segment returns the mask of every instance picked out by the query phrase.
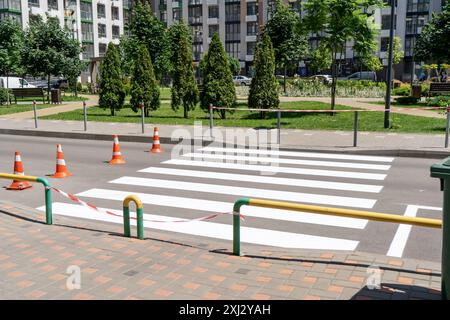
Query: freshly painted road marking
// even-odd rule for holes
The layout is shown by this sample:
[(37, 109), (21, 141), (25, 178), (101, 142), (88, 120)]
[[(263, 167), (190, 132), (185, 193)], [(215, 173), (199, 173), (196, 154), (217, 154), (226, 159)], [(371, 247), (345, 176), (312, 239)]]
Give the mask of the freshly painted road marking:
[[(214, 152), (236, 153), (247, 154), (272, 155), (306, 158), (324, 158), (329, 159), (348, 160), (363, 161), (386, 162), (393, 162), (394, 157), (363, 156), (361, 155), (349, 155), (326, 153), (304, 152), (285, 151), (265, 149), (254, 149), (232, 148), (209, 147), (205, 147), (200, 149), (201, 151)], [(348, 133), (340, 133), (343, 134), (348, 135)]]
[(140, 172), (167, 175), (191, 177), (211, 179), (215, 179), (233, 181), (242, 181), (256, 183), (272, 184), (301, 187), (340, 190), (360, 192), (378, 193), (382, 190), (383, 186), (376, 185), (358, 184), (310, 180), (285, 178), (261, 176), (257, 175), (251, 175), (235, 174), (216, 172), (192, 170), (173, 169), (158, 167), (151, 167), (137, 171)]
[[(127, 196), (132, 193), (136, 195), (145, 204), (203, 211), (217, 213), (228, 212), (232, 212), (233, 208), (233, 203), (210, 200), (206, 200), (191, 198), (161, 195), (131, 192), (106, 189), (99, 189), (95, 188), (77, 194), (76, 196), (108, 200), (122, 201)], [(300, 212), (267, 208), (261, 208), (249, 206), (243, 206), (241, 212), (244, 216), (303, 223), (340, 227), (355, 229), (364, 229), (369, 220), (322, 215)]]
[(201, 161), (178, 159), (173, 159), (162, 162), (162, 164), (203, 167), (242, 170), (251, 171), (257, 171), (271, 173), (282, 173), (317, 176), (335, 177), (356, 179), (379, 180), (384, 180), (387, 175), (385, 174), (368, 173), (360, 172), (338, 171), (331, 170), (309, 169), (290, 167), (285, 167), (261, 165), (256, 165), (233, 163), (214, 161)]
[[(388, 251), (387, 256), (397, 257), (401, 258), (410, 234), (412, 227), (411, 225), (400, 224), (399, 226)], [(419, 209), (440, 211), (443, 209), (438, 207), (433, 207), (412, 205), (408, 205), (406, 210), (404, 216), (412, 217), (416, 216)]]
[(389, 165), (370, 164), (358, 163), (341, 162), (325, 161), (303, 160), (282, 158), (275, 157), (260, 157), (244, 156), (224, 155), (218, 154), (188, 153), (183, 155), (183, 157), (198, 159), (220, 159), (226, 161), (260, 162), (267, 163), (273, 163), (294, 164), (298, 165), (321, 166), (331, 167), (348, 168), (357, 169), (380, 170), (389, 170), (391, 166)]
[(286, 201), (299, 202), (339, 206), (363, 208), (371, 208), (375, 205), (376, 200), (372, 199), (326, 195), (293, 192), (264, 189), (249, 188), (210, 184), (188, 182), (169, 180), (134, 177), (125, 176), (111, 181), (109, 183), (151, 187), (161, 189), (167, 189), (200, 192), (233, 195), (239, 197), (249, 197), (269, 199)]
[[(261, 245), (272, 246), (287, 248), (308, 249), (339, 250), (354, 251), (359, 242), (357, 241), (335, 238), (285, 232), (266, 229), (243, 227), (241, 225), (241, 242)], [(227, 240), (232, 240), (233, 231), (231, 225), (217, 223), (211, 222), (197, 221), (182, 223), (157, 223), (144, 221), (144, 227), (149, 228), (192, 235)], [(58, 202), (53, 204), (53, 210), (54, 214), (96, 220), (120, 224), (124, 224), (122, 217), (117, 217), (95, 211), (80, 205), (62, 203)], [(144, 214), (144, 219), (152, 220), (173, 221), (173, 217), (149, 214)], [(105, 209), (118, 214), (123, 214), (118, 210)], [(37, 209), (41, 211), (46, 211), (44, 206)], [(136, 225), (135, 220), (131, 220), (131, 225)]]

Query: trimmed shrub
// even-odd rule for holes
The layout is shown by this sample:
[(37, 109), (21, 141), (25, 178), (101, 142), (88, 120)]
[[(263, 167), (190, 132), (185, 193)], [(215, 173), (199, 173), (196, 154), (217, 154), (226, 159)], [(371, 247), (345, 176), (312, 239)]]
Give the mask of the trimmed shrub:
[(436, 96), (427, 99), (427, 105), (430, 106), (437, 107), (435, 106), (442, 107), (449, 107), (450, 105), (450, 96)]
[(398, 104), (411, 105), (418, 103), (419, 99), (411, 96), (406, 96), (408, 97), (400, 97), (395, 99)]
[(401, 86), (392, 90), (392, 95), (397, 96), (409, 96), (411, 93), (411, 89), (410, 85), (403, 85), (405, 86)]
[[(8, 99), (8, 89), (4, 88), (0, 88), (0, 105), (2, 105), (6, 103)], [(9, 90), (9, 98), (11, 101), (12, 94), (11, 90)]]

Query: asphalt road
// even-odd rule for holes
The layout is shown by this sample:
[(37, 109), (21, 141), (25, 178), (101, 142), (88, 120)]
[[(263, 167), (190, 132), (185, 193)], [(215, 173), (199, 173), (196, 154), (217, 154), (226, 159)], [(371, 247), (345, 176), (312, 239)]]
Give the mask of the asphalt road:
[[(61, 142), (67, 165), (73, 176), (65, 179), (50, 179), (52, 186), (73, 194), (99, 207), (121, 211), (123, 195), (137, 192), (143, 201), (147, 220), (188, 219), (202, 217), (212, 213), (228, 211), (230, 204), (240, 197), (259, 197), (276, 200), (295, 201), (323, 205), (399, 214), (415, 215), (423, 217), (441, 218), (442, 195), (438, 180), (429, 177), (429, 167), (438, 160), (410, 158), (361, 158), (335, 159), (333, 155), (321, 155), (299, 153), (280, 154), (278, 158), (267, 159), (273, 171), (275, 161), (279, 161), (280, 172), (273, 175), (262, 174), (258, 171), (263, 163), (247, 162), (257, 156), (268, 158), (266, 154), (235, 154), (228, 149), (226, 164), (222, 160), (220, 154), (192, 160), (188, 157), (171, 157), (172, 145), (163, 145), (165, 152), (161, 154), (148, 153), (152, 143), (120, 143), (126, 164), (122, 166), (112, 166), (108, 164), (112, 154), (112, 142), (0, 135), (0, 172), (13, 173), (14, 151), (21, 151), (25, 174), (40, 176), (50, 175), (55, 171), (56, 144)], [(396, 224), (318, 216), (247, 207), (244, 211), (246, 218), (242, 235), (243, 241), (257, 245), (269, 245), (287, 248), (308, 248), (354, 250), (401, 257), (439, 261), (441, 254), (441, 230), (401, 226)], [(226, 238), (231, 237), (230, 216), (223, 215), (205, 222), (177, 223), (158, 223), (146, 222), (146, 228), (156, 228), (174, 232), (186, 233), (203, 241), (209, 237), (223, 239), (228, 246), (232, 243)], [(39, 184), (30, 189), (22, 191), (10, 191), (0, 188), (0, 199), (22, 203), (35, 208), (44, 205), (43, 190)], [(109, 217), (85, 209), (54, 193), (54, 213), (112, 221)], [(3, 180), (0, 185), (6, 186), (11, 182)]]

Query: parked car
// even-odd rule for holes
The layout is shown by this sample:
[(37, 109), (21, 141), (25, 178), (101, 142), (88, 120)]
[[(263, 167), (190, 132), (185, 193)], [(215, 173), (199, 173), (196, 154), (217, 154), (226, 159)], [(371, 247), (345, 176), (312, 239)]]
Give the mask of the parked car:
[(234, 84), (237, 85), (246, 86), (251, 84), (252, 79), (245, 76), (234, 76), (233, 79)]
[(327, 85), (332, 83), (332, 79), (331, 75), (321, 74), (317, 75), (310, 76), (309, 79), (322, 81), (324, 84), (328, 84)]
[(342, 78), (342, 80), (364, 80), (377, 81), (377, 79), (376, 72), (372, 71), (363, 71), (361, 72), (356, 72), (352, 74), (349, 76)]
[(7, 88), (7, 87), (11, 89), (16, 88), (35, 88), (35, 86), (28, 83), (25, 79), (18, 77), (10, 77), (8, 78), (4, 76), (0, 77), (0, 87), (3, 88)]

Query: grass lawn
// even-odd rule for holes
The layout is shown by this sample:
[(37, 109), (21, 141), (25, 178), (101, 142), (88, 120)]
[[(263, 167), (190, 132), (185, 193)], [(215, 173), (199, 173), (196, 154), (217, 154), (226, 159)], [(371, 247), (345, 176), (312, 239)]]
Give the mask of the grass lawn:
[(160, 99), (163, 100), (171, 100), (171, 88), (169, 87), (161, 87), (160, 94)]
[[(354, 113), (350, 112), (335, 115), (310, 113), (306, 114), (293, 113), (287, 114), (282, 114), (281, 123), (282, 128), (290, 128), (316, 130), (353, 130)], [(440, 133), (445, 133), (445, 119), (439, 119), (397, 114), (391, 113), (391, 128), (388, 132), (407, 132)], [(151, 116), (145, 120), (147, 124), (193, 125), (194, 121), (202, 121), (204, 126), (209, 126), (209, 114), (204, 112), (198, 107), (190, 113), (188, 119), (184, 119), (182, 108), (175, 113), (168, 104), (162, 104), (159, 110), (151, 112)], [(269, 113), (266, 119), (260, 119), (259, 112), (237, 111), (232, 114), (227, 114), (227, 119), (224, 120), (215, 115), (214, 126), (228, 126), (262, 128), (271, 128), (276, 127), (277, 123), (276, 113)], [(118, 111), (114, 117), (110, 117), (110, 110), (105, 110), (92, 106), (88, 111), (88, 121), (111, 122), (133, 122), (138, 123), (142, 120), (140, 113), (135, 113), (128, 107)], [(361, 112), (359, 116), (359, 129), (363, 131), (386, 131), (383, 127), (384, 121), (384, 112)], [(281, 103), (281, 108), (300, 109), (329, 110), (329, 104), (318, 102), (302, 102), (289, 102)], [(45, 119), (68, 120), (83, 120), (83, 110), (77, 110), (43, 117)], [(345, 106), (336, 106), (337, 109), (352, 109)], [(240, 103), (239, 107), (246, 107), (245, 103)]]
[[(420, 108), (429, 107), (426, 102), (419, 102), (415, 104), (402, 104), (392, 100), (391, 105), (396, 107), (413, 108)], [(370, 104), (383, 105), (384, 107), (385, 103), (384, 101), (379, 101), (375, 102), (366, 102)]]
[[(33, 108), (32, 104), (21, 104), (19, 105), (14, 104), (10, 105), (4, 105), (0, 106), (0, 115), (4, 115), (8, 114), (24, 112), (33, 110)], [(44, 104), (40, 103), (42, 104), (37, 103), (36, 106), (38, 110), (51, 107), (56, 105)]]

